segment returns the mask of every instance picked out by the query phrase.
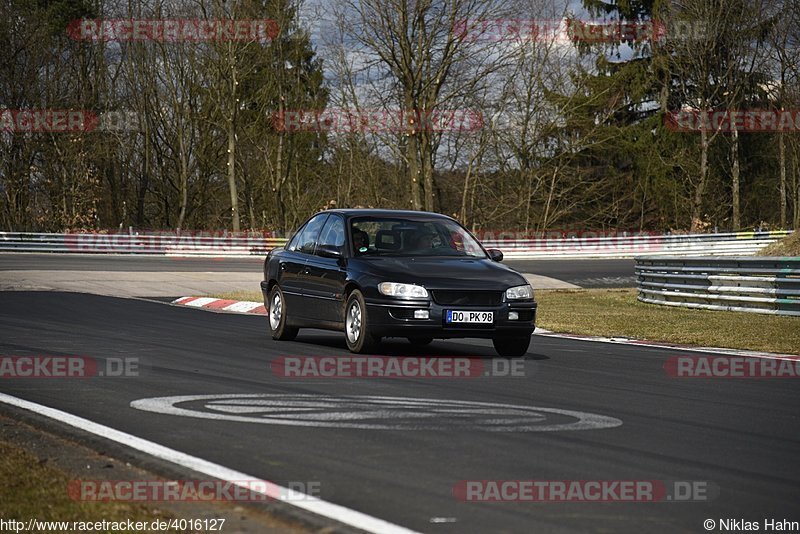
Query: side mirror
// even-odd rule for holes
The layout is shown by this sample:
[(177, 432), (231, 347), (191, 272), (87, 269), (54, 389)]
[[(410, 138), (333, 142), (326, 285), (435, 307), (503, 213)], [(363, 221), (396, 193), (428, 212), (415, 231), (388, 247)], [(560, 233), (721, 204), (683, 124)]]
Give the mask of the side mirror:
[(501, 262), (503, 259), (503, 254), (500, 250), (496, 249), (488, 249), (487, 251), (489, 256), (492, 261), (497, 262)]
[(337, 259), (343, 256), (342, 252), (339, 247), (334, 245), (326, 244), (317, 245), (316, 254), (323, 257), (331, 258), (335, 258)]

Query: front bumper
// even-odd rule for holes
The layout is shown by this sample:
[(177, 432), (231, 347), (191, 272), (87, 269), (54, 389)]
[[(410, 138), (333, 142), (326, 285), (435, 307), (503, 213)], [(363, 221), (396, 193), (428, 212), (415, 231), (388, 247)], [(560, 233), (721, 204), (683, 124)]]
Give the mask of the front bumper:
[[(450, 338), (483, 338), (516, 337), (530, 335), (534, 332), (537, 306), (535, 301), (504, 302), (498, 305), (476, 306), (466, 306), (462, 305), (450, 306), (438, 304), (432, 300), (416, 301), (402, 301), (395, 299), (366, 300), (369, 323), (375, 334), (384, 337), (430, 337), (443, 339)], [(447, 310), (481, 311), (494, 312), (494, 324), (449, 324), (445, 322)], [(414, 310), (428, 310), (428, 319), (414, 319)], [(511, 311), (517, 312), (518, 319), (514, 320), (508, 319)]]

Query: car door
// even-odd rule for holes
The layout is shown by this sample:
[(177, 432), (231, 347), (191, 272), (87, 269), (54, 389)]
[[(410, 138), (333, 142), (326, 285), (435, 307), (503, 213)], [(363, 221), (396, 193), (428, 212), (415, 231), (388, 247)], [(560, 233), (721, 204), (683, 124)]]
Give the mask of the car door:
[[(305, 296), (310, 307), (311, 318), (325, 322), (342, 322), (342, 301), (346, 279), (346, 239), (344, 219), (333, 213), (326, 222), (320, 233), (315, 253), (307, 260), (303, 277), (304, 281)], [(332, 257), (325, 255), (326, 251), (338, 251), (339, 257)]]
[(311, 218), (295, 235), (287, 245), (285, 253), (281, 254), (279, 261), (278, 283), (283, 291), (286, 300), (287, 312), (296, 317), (305, 318), (311, 317), (311, 308), (313, 304), (313, 298), (310, 304), (306, 297), (305, 278), (307, 260), (313, 256), (318, 236), (329, 214), (322, 213)]

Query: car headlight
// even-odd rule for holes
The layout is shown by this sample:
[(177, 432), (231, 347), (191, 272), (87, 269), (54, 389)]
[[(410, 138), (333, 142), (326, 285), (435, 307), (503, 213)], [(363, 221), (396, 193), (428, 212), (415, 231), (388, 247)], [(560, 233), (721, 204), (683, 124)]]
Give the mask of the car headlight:
[(383, 282), (378, 285), (379, 292), (384, 295), (406, 299), (415, 299), (428, 298), (428, 291), (423, 287), (418, 285), (389, 282)]
[(533, 299), (533, 289), (529, 284), (524, 285), (512, 287), (506, 290), (506, 299), (510, 300)]

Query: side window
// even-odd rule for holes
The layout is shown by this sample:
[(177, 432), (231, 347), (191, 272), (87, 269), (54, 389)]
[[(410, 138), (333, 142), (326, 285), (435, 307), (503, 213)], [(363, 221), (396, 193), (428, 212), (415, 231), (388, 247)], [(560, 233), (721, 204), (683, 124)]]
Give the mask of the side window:
[(306, 226), (307, 225), (303, 225), (299, 230), (295, 232), (286, 246), (285, 245), (286, 250), (294, 251), (296, 250), (301, 237), (302, 233)]
[(345, 238), (345, 231), (343, 219), (335, 215), (331, 215), (328, 219), (320, 234), (319, 245), (329, 245), (337, 247), (340, 251), (344, 252)]
[(316, 241), (324, 222), (329, 214), (319, 214), (310, 220), (301, 230), (298, 234), (293, 237), (287, 249), (293, 251), (309, 254), (313, 254), (315, 249)]

